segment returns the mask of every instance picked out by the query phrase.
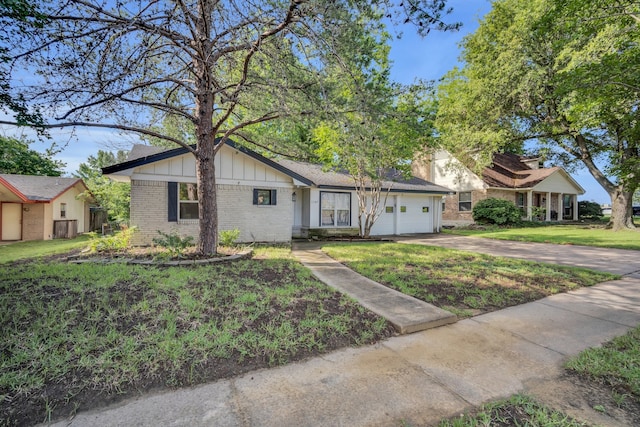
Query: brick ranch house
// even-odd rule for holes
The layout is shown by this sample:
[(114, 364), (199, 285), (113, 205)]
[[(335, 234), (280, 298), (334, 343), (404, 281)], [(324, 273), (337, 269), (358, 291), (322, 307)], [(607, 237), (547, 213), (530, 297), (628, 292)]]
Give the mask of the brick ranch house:
[(542, 167), (539, 158), (506, 153), (494, 154), (492, 165), (484, 169), (481, 177), (474, 173), (445, 151), (439, 151), (413, 162), (414, 175), (454, 190), (457, 194), (446, 196), (443, 214), (443, 225), (467, 225), (473, 223), (472, 212), (473, 207), (478, 201), (488, 198), (497, 198), (512, 201), (521, 209), (524, 219), (550, 221), (578, 220), (578, 208), (577, 197), (586, 191), (561, 167)]
[[(348, 174), (323, 170), (321, 166), (287, 160), (272, 160), (228, 140), (215, 156), (219, 231), (240, 229), (239, 242), (290, 242), (292, 238), (320, 235), (354, 235), (358, 233), (358, 205), (353, 180)], [(138, 228), (132, 244), (149, 245), (159, 230), (166, 233), (174, 231), (181, 235), (199, 236), (195, 157), (183, 147), (164, 151), (158, 147), (137, 145), (132, 148), (128, 161), (102, 169), (104, 175), (114, 180), (131, 183), (130, 223)], [(371, 235), (386, 235), (412, 233), (430, 233), (440, 231), (442, 199), (451, 190), (415, 177), (409, 180), (385, 181), (384, 187), (392, 187), (381, 215), (371, 230)]]

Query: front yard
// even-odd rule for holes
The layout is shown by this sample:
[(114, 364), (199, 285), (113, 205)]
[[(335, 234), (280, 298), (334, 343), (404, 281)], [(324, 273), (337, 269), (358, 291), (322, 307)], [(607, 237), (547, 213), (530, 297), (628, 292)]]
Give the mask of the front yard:
[(71, 415), (78, 410), (85, 410), (152, 389), (193, 385), (236, 375), (252, 370), (286, 363), (343, 347), (369, 344), (393, 335), (394, 331), (386, 321), (321, 283), (292, 258), (288, 249), (271, 248), (259, 252), (253, 259), (198, 267), (147, 267), (118, 264), (72, 264), (57, 262), (22, 262), (0, 265), (0, 392), (0, 425), (29, 425)]
[(392, 243), (374, 243), (340, 244), (326, 244), (322, 249), (331, 256), (361, 274), (389, 287), (455, 313), (461, 317), (468, 317), (540, 299), (547, 296), (615, 279), (619, 276), (585, 269), (566, 267), (427, 246)]
[[(0, 256), (0, 348), (0, 425), (29, 425), (59, 418), (152, 390), (194, 385), (326, 353), (337, 348), (374, 343), (395, 335), (389, 323), (319, 282), (283, 248), (257, 249), (252, 259), (203, 266), (167, 267), (91, 263), (69, 264), (49, 255), (45, 247), (56, 253), (63, 247), (82, 247), (80, 242), (42, 242), (36, 253), (39, 259), (25, 259), (30, 253), (18, 244), (1, 247)], [(328, 253), (367, 276), (463, 316), (475, 315), (612, 279), (613, 275), (417, 245), (370, 243), (362, 244), (326, 244)]]
[(583, 225), (554, 225), (531, 227), (509, 228), (501, 228), (494, 226), (467, 228), (454, 228), (443, 232), (459, 235), (473, 236), (504, 240), (509, 240), (531, 242), (579, 245), (614, 248), (636, 250), (640, 250), (640, 229), (615, 232), (605, 229), (603, 225), (587, 224)]

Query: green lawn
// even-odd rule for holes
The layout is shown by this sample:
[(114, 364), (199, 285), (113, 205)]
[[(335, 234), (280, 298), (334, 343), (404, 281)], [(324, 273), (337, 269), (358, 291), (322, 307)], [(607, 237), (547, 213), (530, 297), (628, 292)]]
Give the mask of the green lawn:
[(90, 238), (88, 235), (81, 235), (73, 239), (58, 239), (42, 241), (32, 241), (18, 242), (0, 245), (0, 264), (24, 259), (35, 258), (39, 258), (58, 254), (67, 253), (71, 251), (78, 251), (84, 249), (88, 246)]
[(342, 347), (369, 344), (395, 334), (390, 324), (350, 299), (322, 284), (284, 248), (256, 249), (253, 259), (188, 267), (162, 267), (94, 263), (74, 264), (38, 261), (0, 264), (0, 372), (0, 419), (8, 424), (30, 425), (72, 415), (76, 409), (86, 410), (101, 402), (162, 387), (187, 386), (232, 376), (251, 370), (287, 363)]
[(388, 243), (335, 243), (323, 245), (323, 251), (363, 275), (399, 291), (453, 312), (462, 318), (540, 299), (546, 296), (614, 279), (619, 276), (585, 269), (559, 266), (534, 262), (420, 245)]
[(446, 230), (444, 232), (458, 235), (473, 236), (496, 239), (534, 242), (547, 243), (581, 245), (625, 249), (640, 250), (640, 230), (619, 231), (615, 232), (599, 226), (579, 225), (551, 225), (553, 226), (514, 228), (487, 227), (487, 229), (479, 229), (457, 228)]

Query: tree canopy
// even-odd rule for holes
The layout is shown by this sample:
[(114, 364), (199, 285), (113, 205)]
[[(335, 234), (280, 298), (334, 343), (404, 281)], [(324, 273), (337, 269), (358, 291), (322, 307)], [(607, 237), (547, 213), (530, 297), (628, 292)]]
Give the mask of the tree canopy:
[(524, 143), (533, 144), (549, 161), (569, 167), (579, 164), (586, 168), (611, 197), (613, 213), (611, 219), (613, 228), (633, 227), (631, 216), (632, 196), (640, 184), (640, 125), (638, 104), (640, 97), (640, 32), (638, 16), (640, 5), (632, 0), (562, 0), (500, 0), (493, 3), (493, 9), (484, 19), (476, 32), (466, 37), (462, 44), (464, 67), (449, 72), (438, 90), (439, 110), (436, 124), (444, 147), (460, 158), (462, 162), (478, 171), (491, 162), (491, 153), (507, 150), (522, 149)]
[(47, 176), (61, 176), (64, 163), (53, 159), (53, 152), (49, 151), (45, 153), (38, 152), (29, 148), (29, 142), (10, 137), (0, 136), (0, 173), (11, 174), (36, 175)]
[(114, 182), (102, 175), (101, 169), (105, 167), (126, 161), (128, 152), (120, 150), (115, 153), (99, 150), (96, 156), (89, 156), (86, 163), (81, 163), (75, 175), (82, 179), (93, 196), (96, 200), (97, 204), (107, 211), (109, 220), (120, 222), (125, 222), (129, 219), (130, 195), (130, 184), (118, 182)]
[[(327, 109), (327, 71), (348, 52), (358, 52), (345, 44), (350, 38), (343, 36), (354, 29), (365, 32), (376, 27), (383, 16), (391, 22), (414, 23), (418, 32), (425, 34), (434, 28), (444, 30), (456, 27), (443, 23), (442, 16), (448, 12), (445, 1), (421, 0), (397, 3), (391, 0), (349, 1), (276, 0), (272, 1), (173, 1), (161, 2), (68, 0), (40, 6), (47, 23), (42, 30), (16, 39), (10, 49), (12, 69), (34, 69), (39, 79), (14, 88), (24, 94), (26, 101), (51, 113), (47, 126), (88, 126), (113, 128), (167, 141), (184, 147), (196, 157), (199, 217), (199, 250), (204, 253), (215, 253), (217, 244), (217, 213), (214, 156), (227, 137), (250, 140), (248, 131), (252, 126), (287, 117), (305, 117)], [(181, 134), (165, 133), (158, 126), (169, 118), (173, 121), (172, 129), (194, 129), (196, 145), (191, 147)], [(278, 146), (262, 144), (267, 149), (278, 150)]]

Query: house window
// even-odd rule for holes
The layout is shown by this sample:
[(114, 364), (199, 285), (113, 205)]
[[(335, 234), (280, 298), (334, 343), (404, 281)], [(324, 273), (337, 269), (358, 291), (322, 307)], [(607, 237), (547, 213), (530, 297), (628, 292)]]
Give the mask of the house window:
[(277, 190), (271, 189), (253, 189), (253, 204), (256, 205), (264, 205), (262, 206), (277, 205)]
[(61, 203), (60, 206), (60, 218), (66, 218), (67, 203)]
[(351, 212), (350, 214), (351, 200), (351, 193), (322, 192), (320, 193), (321, 199), (321, 226), (350, 226)]
[(526, 215), (526, 195), (527, 194), (518, 192), (517, 194), (516, 192), (516, 204), (520, 211), (522, 216)]
[(385, 212), (388, 213), (393, 213), (394, 211), (394, 207), (392, 206), (386, 206), (385, 208)]
[(429, 211), (429, 207), (427, 206), (423, 207), (422, 208), (422, 212), (424, 213), (428, 213)]
[(459, 201), (458, 205), (459, 211), (471, 211), (472, 206), (472, 201), (471, 192), (460, 192), (459, 195)]
[(193, 183), (179, 183), (179, 219), (184, 220), (197, 219), (199, 218), (198, 211), (198, 203), (197, 184)]
[(406, 206), (400, 206), (400, 212), (402, 213), (406, 213)]

